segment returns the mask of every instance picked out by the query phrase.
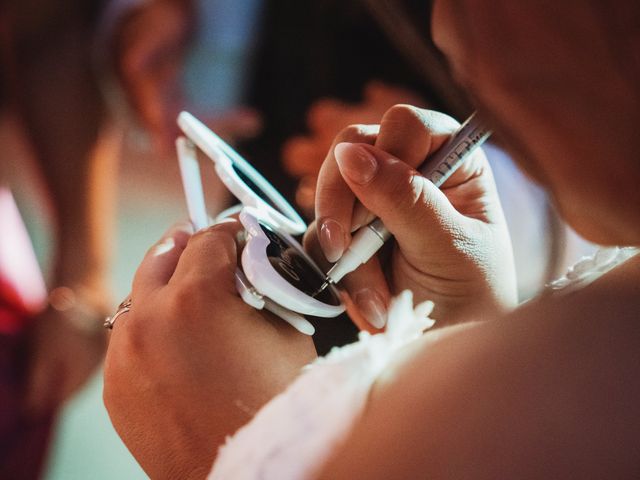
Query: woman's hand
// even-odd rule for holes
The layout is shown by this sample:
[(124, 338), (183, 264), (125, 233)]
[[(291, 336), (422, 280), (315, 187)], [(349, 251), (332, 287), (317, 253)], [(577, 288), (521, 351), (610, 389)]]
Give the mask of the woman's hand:
[(133, 281), (131, 310), (120, 317), (114, 325), (105, 365), (104, 401), (116, 430), (141, 465), (152, 478), (202, 478), (208, 473), (218, 448), (227, 436), (247, 422), (258, 409), (296, 377), (302, 367), (316, 356), (312, 340), (270, 314), (250, 308), (237, 295), (234, 278), (237, 259), (236, 235), (242, 228), (234, 219), (191, 235), (182, 228), (174, 228), (147, 253)]
[(458, 127), (458, 123), (445, 115), (404, 105), (399, 105), (388, 110), (379, 126), (353, 126), (346, 129), (337, 137), (322, 167), (318, 181), (316, 201), (316, 229), (307, 233), (306, 246), (313, 251), (319, 246), (328, 261), (335, 262), (348, 247), (352, 231), (373, 219), (372, 214), (381, 218), (395, 238), (387, 255), (378, 255), (344, 279), (343, 283), (361, 314), (375, 327), (383, 326), (389, 296), (407, 288), (412, 290), (416, 301), (431, 300), (435, 302), (433, 317), (445, 323), (455, 322), (470, 312), (478, 318), (488, 311), (515, 305), (516, 287), (510, 240), (490, 168), (483, 152), (479, 150), (439, 189), (415, 170), (431, 154), (437, 150)]

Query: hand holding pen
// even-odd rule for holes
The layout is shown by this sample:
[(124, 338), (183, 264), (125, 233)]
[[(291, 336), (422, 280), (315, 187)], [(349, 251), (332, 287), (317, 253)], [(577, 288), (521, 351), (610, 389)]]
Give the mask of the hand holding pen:
[[(382, 120), (379, 131), (366, 127), (348, 129), (337, 138), (331, 153), (320, 173), (316, 203), (319, 242), (328, 259), (335, 261), (348, 250), (353, 222), (358, 223), (357, 199), (373, 214), (380, 218), (396, 239), (389, 262), (382, 266), (376, 255), (343, 279), (341, 283), (370, 323), (379, 328), (384, 325), (386, 308), (390, 296), (406, 288), (414, 292), (416, 302), (428, 299), (436, 302), (435, 318), (452, 321), (468, 307), (497, 307), (515, 302), (515, 287), (512, 258), (500, 252), (510, 251), (510, 242), (491, 172), (484, 154), (479, 149), (439, 188), (414, 169), (443, 146), (458, 128), (448, 116), (405, 106), (391, 108)], [(482, 265), (492, 265), (486, 270)]]
[[(427, 158), (423, 164), (418, 167), (418, 171), (422, 174), (437, 187), (441, 187), (484, 141), (490, 136), (491, 132), (480, 124), (474, 112), (461, 126), (434, 154)], [(377, 218), (358, 230), (347, 250), (327, 273), (327, 279), (319, 291), (321, 291), (330, 284), (334, 284), (366, 262), (378, 251), (391, 236), (381, 219)]]

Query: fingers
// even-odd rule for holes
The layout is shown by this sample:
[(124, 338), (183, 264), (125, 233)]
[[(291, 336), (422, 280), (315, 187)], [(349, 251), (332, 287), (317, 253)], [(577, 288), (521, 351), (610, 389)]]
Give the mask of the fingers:
[(173, 274), (179, 259), (189, 240), (193, 232), (193, 228), (188, 222), (177, 224), (170, 228), (155, 245), (150, 248), (144, 258), (135, 275), (132, 288), (132, 293), (137, 296), (145, 296), (154, 291), (166, 285)]
[[(391, 295), (378, 257), (374, 256), (369, 261), (362, 265), (355, 271), (348, 275), (342, 280), (342, 284), (349, 294), (352, 303), (358, 312), (354, 314), (353, 309), (348, 310), (349, 315), (358, 327), (371, 332), (384, 328), (387, 318), (387, 311)], [(369, 324), (364, 326), (359, 320), (362, 316)]]
[(219, 294), (229, 294), (237, 296), (234, 273), (237, 266), (237, 238), (242, 229), (241, 223), (236, 218), (229, 218), (209, 228), (199, 231), (191, 237), (179, 260), (174, 273), (169, 281), (170, 285), (174, 284), (191, 285), (197, 284), (198, 292), (193, 292), (219, 298)]
[[(386, 323), (386, 312), (390, 298), (390, 294), (386, 280), (377, 257), (373, 257), (371, 260), (344, 278), (341, 284), (349, 293), (344, 299), (347, 306), (347, 312), (354, 323), (362, 330), (374, 332), (384, 327)], [(323, 271), (327, 271), (331, 265), (324, 259), (319, 243), (316, 229), (311, 224), (304, 237), (304, 248), (316, 260)]]
[[(318, 234), (324, 254), (329, 261), (334, 262), (341, 256), (350, 241), (354, 223), (362, 223), (371, 218), (368, 213), (358, 206), (351, 190), (340, 173), (334, 151), (337, 144), (343, 142), (360, 142), (350, 138), (358, 138), (362, 133), (357, 125), (344, 130), (336, 139), (319, 175), (316, 200), (316, 217), (318, 221)], [(412, 167), (416, 167), (422, 163), (429, 154), (438, 149), (458, 126), (457, 122), (446, 115), (406, 105), (397, 105), (388, 110), (383, 116), (377, 137), (373, 128), (369, 127), (367, 133), (369, 137), (375, 136), (375, 146), (393, 155)], [(364, 143), (373, 144), (370, 137)]]
[(431, 242), (437, 241), (441, 243), (445, 236), (449, 240), (463, 220), (447, 199), (443, 192), (408, 165), (378, 148), (365, 144), (355, 144), (343, 143), (336, 146), (335, 155), (340, 171), (351, 190), (366, 208), (382, 220), (406, 254), (420, 251)]
[(341, 142), (360, 142), (373, 144), (378, 131), (378, 126), (354, 125), (343, 130), (336, 138), (323, 164), (319, 175), (316, 196), (316, 214), (318, 235), (324, 254), (328, 261), (335, 262), (342, 254), (350, 239), (350, 228), (355, 198), (342, 177), (336, 163), (334, 155), (334, 146)]
[(415, 168), (424, 162), (427, 156), (439, 148), (459, 126), (458, 122), (446, 115), (441, 113), (417, 108), (409, 105), (396, 105), (388, 110), (382, 118), (379, 135), (374, 145), (378, 148), (387, 152)]

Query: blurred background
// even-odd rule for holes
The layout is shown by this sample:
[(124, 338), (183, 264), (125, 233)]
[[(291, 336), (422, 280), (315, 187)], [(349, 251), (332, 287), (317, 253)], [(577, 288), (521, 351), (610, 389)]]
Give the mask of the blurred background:
[[(0, 478), (93, 479), (146, 478), (112, 428), (102, 402), (101, 363), (105, 337), (99, 321), (128, 294), (133, 274), (145, 252), (170, 225), (187, 217), (174, 150), (176, 114), (184, 108), (192, 112), (246, 156), (311, 221), (315, 178), (334, 136), (349, 123), (378, 123), (383, 113), (394, 104), (405, 103), (442, 110), (462, 121), (471, 111), (468, 100), (450, 81), (447, 68), (429, 40), (429, 1), (327, 0), (300, 2), (293, 0), (68, 0), (27, 0), (0, 6), (1, 65), (0, 107), (0, 372), (2, 411), (0, 418)], [(543, 193), (519, 172), (498, 145), (485, 147), (495, 174), (513, 240), (521, 300), (526, 300), (592, 248), (564, 226)], [(319, 327), (316, 341), (319, 351), (353, 340), (355, 332), (345, 319), (336, 319), (329, 328)], [(230, 205), (232, 200), (203, 161), (208, 206), (211, 215)]]

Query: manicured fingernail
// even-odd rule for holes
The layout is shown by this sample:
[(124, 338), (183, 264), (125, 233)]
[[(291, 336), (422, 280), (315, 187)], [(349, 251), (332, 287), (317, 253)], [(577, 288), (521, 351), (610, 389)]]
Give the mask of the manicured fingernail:
[(343, 254), (345, 241), (343, 228), (336, 220), (330, 219), (326, 219), (322, 221), (319, 238), (321, 247), (325, 256), (329, 262), (335, 263)]
[(353, 182), (359, 184), (367, 184), (375, 175), (378, 168), (378, 163), (375, 157), (367, 150), (361, 146), (348, 143), (339, 143), (334, 149), (335, 157), (339, 168), (342, 175)]
[(382, 296), (375, 290), (369, 288), (365, 288), (355, 293), (354, 300), (359, 309), (361, 314), (365, 317), (370, 324), (379, 330), (384, 327), (386, 323), (387, 311)]

